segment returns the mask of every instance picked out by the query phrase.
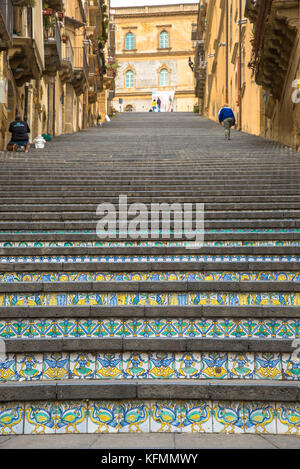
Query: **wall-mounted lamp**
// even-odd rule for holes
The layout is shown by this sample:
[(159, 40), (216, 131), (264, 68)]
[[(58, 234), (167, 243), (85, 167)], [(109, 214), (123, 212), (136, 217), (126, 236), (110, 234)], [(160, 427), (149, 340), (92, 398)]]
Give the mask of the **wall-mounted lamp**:
[(194, 71), (194, 64), (191, 59), (191, 57), (189, 57), (188, 64), (192, 71)]

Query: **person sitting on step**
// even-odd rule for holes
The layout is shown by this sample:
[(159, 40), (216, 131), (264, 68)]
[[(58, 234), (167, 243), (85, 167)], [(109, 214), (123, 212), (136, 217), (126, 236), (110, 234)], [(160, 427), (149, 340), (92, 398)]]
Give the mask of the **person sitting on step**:
[(28, 133), (30, 133), (30, 129), (26, 121), (22, 121), (21, 116), (17, 114), (15, 121), (10, 124), (9, 130), (12, 134), (11, 139), (7, 146), (7, 150), (11, 151), (15, 151), (19, 147), (25, 147), (25, 152), (28, 152), (30, 146)]

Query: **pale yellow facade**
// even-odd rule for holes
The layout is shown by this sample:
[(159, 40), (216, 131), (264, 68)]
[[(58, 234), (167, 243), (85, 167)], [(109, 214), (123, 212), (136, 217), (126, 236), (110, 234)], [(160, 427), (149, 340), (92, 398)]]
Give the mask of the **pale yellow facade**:
[[(116, 8), (114, 16), (116, 31), (116, 57), (118, 65), (118, 71), (116, 79), (116, 97), (114, 101), (115, 108), (119, 111), (130, 110), (140, 112), (148, 112), (152, 103), (152, 92), (169, 91), (175, 91), (173, 107), (174, 112), (180, 112), (193, 111), (194, 105), (197, 101), (194, 95), (194, 83), (193, 72), (188, 64), (189, 58), (194, 56), (194, 44), (191, 38), (192, 23), (196, 23), (198, 3), (161, 6), (153, 6), (125, 8)], [(128, 34), (132, 35), (134, 44), (130, 51), (126, 38)], [(126, 74), (130, 70), (133, 74), (133, 81), (126, 83)], [(161, 70), (164, 75), (164, 80), (161, 77)], [(119, 99), (124, 100), (120, 105)]]

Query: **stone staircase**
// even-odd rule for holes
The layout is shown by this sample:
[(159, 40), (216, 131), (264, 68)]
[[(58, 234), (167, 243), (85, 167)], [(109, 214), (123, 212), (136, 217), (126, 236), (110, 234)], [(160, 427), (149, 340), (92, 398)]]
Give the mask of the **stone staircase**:
[[(300, 339), (300, 246), (300, 156), (291, 150), (252, 136), (235, 133), (234, 140), (225, 147), (221, 130), (212, 122), (189, 115), (134, 115), (119, 116), (109, 126), (57, 138), (43, 150), (33, 150), (28, 154), (1, 154), (0, 186), (0, 338), (4, 339), (6, 352), (0, 359), (0, 434), (159, 432), (249, 433), (300, 434), (300, 360), (295, 339)], [(163, 225), (159, 224), (156, 240), (149, 235), (142, 240), (127, 239), (122, 235), (106, 240), (99, 239), (95, 232), (98, 217), (96, 211), (98, 203), (107, 202), (117, 205), (120, 195), (127, 195), (129, 203), (184, 203), (205, 203), (205, 234), (203, 247), (192, 247), (172, 232), (170, 239), (164, 238)]]

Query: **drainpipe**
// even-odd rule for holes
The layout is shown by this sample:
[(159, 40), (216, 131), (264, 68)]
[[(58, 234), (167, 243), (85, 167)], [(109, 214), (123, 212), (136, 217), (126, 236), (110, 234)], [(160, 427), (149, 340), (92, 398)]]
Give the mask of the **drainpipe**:
[(239, 59), (238, 76), (239, 74), (238, 81), (239, 79), (238, 86), (238, 92), (239, 112), (239, 129), (241, 132), (242, 128), (242, 98), (241, 94), (242, 88), (242, 69), (241, 71), (242, 63), (242, 44), (241, 40), (242, 36), (242, 0), (239, 0)]

